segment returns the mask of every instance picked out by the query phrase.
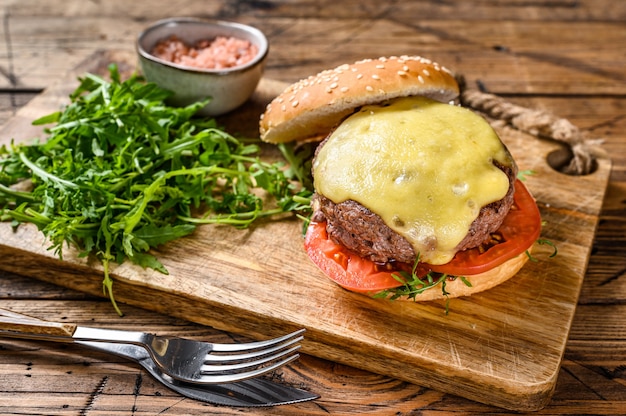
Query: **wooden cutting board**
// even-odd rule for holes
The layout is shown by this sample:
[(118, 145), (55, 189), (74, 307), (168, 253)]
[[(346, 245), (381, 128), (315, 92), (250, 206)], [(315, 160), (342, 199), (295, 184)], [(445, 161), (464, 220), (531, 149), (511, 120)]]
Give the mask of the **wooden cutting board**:
[[(300, 220), (288, 218), (261, 223), (245, 231), (224, 226), (203, 226), (190, 237), (162, 248), (157, 254), (169, 271), (169, 276), (127, 264), (114, 268), (116, 300), (263, 340), (302, 327), (308, 329), (302, 349), (305, 353), (512, 410), (538, 410), (548, 402), (554, 389), (584, 275), (610, 171), (610, 161), (600, 159), (595, 173), (585, 176), (569, 176), (556, 172), (547, 164), (547, 156), (561, 147), (512, 130), (500, 129), (500, 133), (522, 170), (535, 170), (526, 183), (537, 199), (545, 225), (541, 236), (558, 245), (558, 256), (549, 260), (550, 247), (538, 246), (534, 253), (539, 262), (528, 262), (515, 278), (485, 293), (450, 301), (448, 315), (443, 302), (412, 303), (375, 300), (345, 291), (326, 279), (303, 253)], [(0, 224), (0, 268), (96, 295), (102, 296), (102, 272), (96, 261), (77, 258), (71, 250), (64, 252), (64, 262), (55, 257), (35, 228), (26, 224), (15, 232), (5, 223)], [(105, 73), (107, 63), (117, 62), (123, 72), (134, 69), (134, 57), (125, 52), (99, 52), (67, 78), (35, 98), (1, 129), (1, 143), (28, 140), (42, 133), (30, 123), (37, 117), (58, 109), (77, 84), (75, 76), (84, 72)], [(283, 89), (283, 84), (263, 79), (251, 103), (222, 121), (234, 132), (256, 133), (258, 116), (266, 103)]]

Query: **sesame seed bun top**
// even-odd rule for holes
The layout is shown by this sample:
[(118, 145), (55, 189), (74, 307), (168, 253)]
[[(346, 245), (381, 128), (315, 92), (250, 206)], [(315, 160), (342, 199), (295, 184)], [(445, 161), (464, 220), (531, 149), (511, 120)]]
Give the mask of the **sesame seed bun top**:
[(450, 71), (436, 63), (424, 58), (415, 56), (402, 56), (373, 59), (368, 59), (326, 70), (290, 85), (268, 105), (260, 120), (260, 136), (262, 140), (272, 143), (281, 143), (318, 137), (322, 138), (344, 118), (360, 106), (379, 103), (399, 97), (414, 96), (423, 96), (443, 102), (448, 102), (456, 98), (459, 93), (458, 84)]

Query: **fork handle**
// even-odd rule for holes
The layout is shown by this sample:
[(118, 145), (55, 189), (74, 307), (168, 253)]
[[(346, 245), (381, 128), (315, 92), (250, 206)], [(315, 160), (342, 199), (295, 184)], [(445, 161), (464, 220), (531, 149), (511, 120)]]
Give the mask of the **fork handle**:
[(9, 331), (18, 335), (25, 335), (29, 334), (33, 335), (59, 337), (65, 337), (69, 338), (68, 341), (72, 339), (72, 337), (76, 330), (77, 326), (73, 324), (42, 321), (38, 321), (9, 316), (0, 316), (0, 330)]
[(65, 323), (51, 322), (43, 320), (0, 308), (0, 337), (5, 337), (44, 340), (62, 342), (86, 341), (103, 342), (111, 342), (140, 345), (145, 345), (147, 334), (141, 332), (98, 328), (84, 327), (75, 324)]

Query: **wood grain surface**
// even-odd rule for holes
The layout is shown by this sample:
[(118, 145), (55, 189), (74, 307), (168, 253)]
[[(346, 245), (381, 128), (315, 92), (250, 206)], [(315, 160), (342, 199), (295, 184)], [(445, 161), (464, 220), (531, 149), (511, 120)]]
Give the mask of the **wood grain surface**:
[[(616, 52), (625, 40), (624, 7), (620, 2), (580, 2), (575, 4), (488, 2), (448, 4), (433, 2), (368, 3), (347, 1), (340, 5), (315, 2), (224, 2), (120, 7), (121, 2), (89, 3), (52, 1), (38, 8), (27, 2), (5, 2), (5, 53), (0, 62), (5, 69), (7, 94), (0, 96), (6, 118), (42, 88), (52, 85), (97, 49), (132, 51), (132, 38), (149, 20), (178, 14), (217, 15), (257, 25), (269, 34), (272, 47), (266, 78), (289, 82), (324, 68), (362, 57), (405, 53), (409, 49), (438, 60), (463, 73), (473, 85), (477, 83), (522, 105), (549, 110), (569, 119), (595, 137), (606, 138), (604, 146), (613, 160), (607, 191), (590, 177), (567, 187), (557, 176), (530, 186), (544, 204), (541, 212), (548, 220), (547, 235), (565, 244), (565, 257), (583, 255), (570, 264), (552, 263), (554, 269), (537, 271), (554, 275), (584, 274), (585, 280), (551, 289), (552, 280), (543, 280), (535, 293), (560, 292), (550, 303), (572, 314), (570, 334), (555, 328), (545, 349), (549, 352), (560, 342), (565, 350), (561, 370), (553, 374), (557, 384), (551, 403), (538, 414), (622, 414), (625, 402), (624, 371), (626, 351), (623, 321), (626, 286), (623, 282), (626, 226), (624, 221), (626, 188), (623, 98), (626, 88), (623, 70), (624, 56)], [(1, 342), (0, 359), (0, 412), (28, 414), (152, 414), (160, 412), (191, 414), (215, 411), (212, 407), (184, 400), (160, 388), (133, 366), (89, 353), (73, 347), (45, 345), (24, 341)], [(460, 398), (460, 390), (447, 394), (398, 380), (407, 376), (399, 365), (391, 378), (335, 363), (349, 362), (344, 355), (322, 359), (307, 355), (282, 373), (286, 382), (301, 383), (323, 395), (317, 402), (274, 409), (269, 414), (345, 414), (508, 413), (491, 406)], [(148, 307), (164, 312), (160, 314), (125, 305), (126, 317), (121, 319), (112, 314), (108, 303), (84, 294), (8, 273), (0, 281), (0, 295), (4, 307), (46, 318), (114, 327), (144, 327), (160, 332), (183, 333), (193, 337), (244, 338), (178, 319), (182, 297), (160, 306), (154, 297)], [(527, 358), (533, 368), (535, 355), (523, 354), (542, 342), (528, 335), (516, 351), (513, 367), (521, 368), (521, 358)], [(473, 316), (457, 316), (456, 301), (452, 305), (453, 335), (471, 336), (460, 330), (462, 323), (484, 325)], [(38, 268), (48, 278), (55, 273), (53, 262), (24, 267), (17, 258), (10, 259), (17, 274), (28, 274), (29, 267)], [(272, 314), (266, 333), (283, 332), (284, 317)], [(420, 306), (435, 323), (441, 320), (441, 305)], [(560, 320), (558, 316), (537, 316), (534, 309), (515, 315), (533, 317), (535, 321)], [(478, 300), (460, 301), (461, 310), (482, 310)], [(367, 312), (371, 302), (338, 292)], [(531, 158), (527, 140), (520, 138), (519, 159)], [(219, 413), (268, 413), (260, 410), (219, 409)], [(595, 239), (581, 230), (593, 228), (598, 212), (600, 220)], [(575, 313), (568, 300), (574, 291), (579, 303)], [(67, 278), (78, 280), (86, 269), (80, 268)], [(134, 303), (145, 302), (145, 292), (138, 291)], [(284, 307), (287, 298), (275, 297), (273, 302)], [(551, 204), (564, 194), (568, 203)], [(241, 305), (229, 305), (230, 311), (241, 312)], [(339, 320), (323, 310), (318, 316)], [(259, 310), (264, 314), (270, 307), (260, 304)], [(35, 250), (29, 245), (22, 250), (27, 254)], [(290, 285), (294, 295), (303, 289)], [(323, 338), (320, 329), (311, 340)], [(313, 342), (308, 351), (318, 355)], [(100, 293), (96, 283), (89, 291)], [(579, 297), (575, 284), (582, 285)], [(218, 305), (225, 300), (217, 294)], [(517, 132), (508, 132), (517, 141)]]

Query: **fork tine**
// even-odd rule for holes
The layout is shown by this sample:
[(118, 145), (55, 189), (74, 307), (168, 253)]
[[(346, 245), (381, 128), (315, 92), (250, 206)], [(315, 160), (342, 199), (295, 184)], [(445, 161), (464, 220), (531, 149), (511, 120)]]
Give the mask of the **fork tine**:
[[(304, 330), (300, 330), (291, 334), (271, 340), (244, 344), (233, 344), (233, 346), (244, 346), (244, 348), (230, 348), (231, 344), (223, 344), (219, 344), (217, 348), (206, 355), (204, 360), (205, 364), (200, 368), (199, 377), (191, 382), (202, 383), (227, 383), (256, 377), (275, 370), (299, 357), (297, 352), (301, 345), (294, 345), (302, 340)], [(226, 345), (228, 348), (220, 348)]]
[[(244, 372), (249, 369), (259, 367), (263, 365), (291, 355), (300, 349), (300, 345), (285, 350), (281, 350), (277, 353), (270, 355), (265, 354), (259, 359), (252, 361), (248, 360), (248, 361), (239, 362), (235, 364), (213, 364), (203, 365), (200, 370), (201, 374), (210, 374), (222, 372)], [(233, 361), (232, 359), (227, 362)]]
[(275, 370), (299, 358), (299, 354), (293, 354), (271, 365), (258, 367), (253, 370), (245, 372), (241, 372), (222, 374), (213, 374), (205, 376), (201, 376), (197, 379), (190, 382), (192, 383), (213, 384), (219, 384), (230, 383), (254, 378)]
[(233, 354), (217, 353), (217, 354), (212, 351), (207, 354), (204, 359), (204, 363), (230, 362), (245, 361), (245, 360), (249, 361), (256, 358), (275, 353), (275, 352), (283, 350), (290, 346), (299, 342), (304, 338), (302, 336), (292, 339), (287, 339), (287, 342), (275, 345), (273, 344), (268, 348), (257, 350), (248, 350), (244, 349), (243, 351), (250, 351), (246, 352)]
[(283, 343), (294, 337), (298, 337), (296, 342), (304, 339), (301, 335), (305, 332), (304, 328), (281, 337), (263, 341), (236, 344), (213, 344), (211, 351), (211, 353), (218, 352), (232, 352), (253, 350), (260, 349)]

